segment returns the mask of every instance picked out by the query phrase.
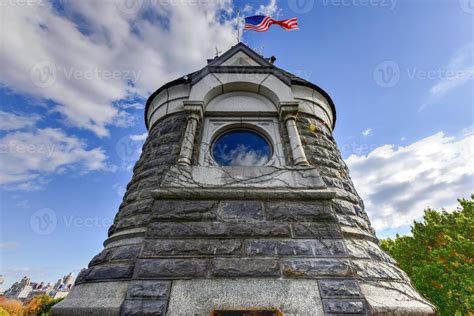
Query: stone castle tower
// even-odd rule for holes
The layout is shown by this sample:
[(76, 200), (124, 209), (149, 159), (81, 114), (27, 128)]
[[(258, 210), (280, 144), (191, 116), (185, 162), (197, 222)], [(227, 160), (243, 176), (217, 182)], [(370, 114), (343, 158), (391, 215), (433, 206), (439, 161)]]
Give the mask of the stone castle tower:
[(336, 119), (335, 107), (329, 95), (319, 87), (280, 69), (240, 42), (221, 56), (209, 61), (203, 69), (165, 84), (150, 96), (146, 104), (145, 119), (149, 134), (114, 223), (104, 244), (105, 249), (91, 260), (88, 269), (81, 272), (70, 295), (53, 309), (55, 315), (334, 315), (435, 315), (435, 309), (413, 289), (406, 274), (398, 268), (394, 260), (382, 251), (332, 135)]

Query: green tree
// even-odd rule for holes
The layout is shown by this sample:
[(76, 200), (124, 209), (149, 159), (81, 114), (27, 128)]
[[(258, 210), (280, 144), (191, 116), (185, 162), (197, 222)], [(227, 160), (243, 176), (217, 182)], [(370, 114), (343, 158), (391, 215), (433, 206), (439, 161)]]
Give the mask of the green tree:
[(431, 209), (425, 209), (422, 222), (414, 222), (411, 228), (412, 236), (398, 236), (394, 239), (381, 240), (381, 245), (383, 249), (396, 259), (401, 268), (409, 275), (416, 289), (436, 306), (440, 315), (474, 315), (474, 194), (470, 200), (458, 200), (461, 206), (453, 212), (439, 211)]
[(10, 316), (10, 312), (9, 314), (4, 308), (0, 306), (0, 316)]
[(28, 315), (47, 316), (51, 314), (50, 311), (52, 307), (53, 306), (57, 303), (62, 300), (62, 298), (58, 299), (54, 299), (51, 297), (47, 295), (42, 295), (40, 296), (36, 296), (31, 299), (26, 305), (25, 308), (25, 313)]

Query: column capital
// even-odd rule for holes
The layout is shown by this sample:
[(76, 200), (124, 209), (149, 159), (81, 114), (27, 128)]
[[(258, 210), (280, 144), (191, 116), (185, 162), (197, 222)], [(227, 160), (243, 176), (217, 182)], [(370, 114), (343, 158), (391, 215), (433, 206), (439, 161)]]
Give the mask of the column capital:
[(197, 120), (201, 120), (203, 116), (203, 102), (201, 101), (192, 101), (187, 100), (183, 101), (184, 111), (186, 115), (187, 120), (193, 118)]
[(279, 115), (281, 120), (285, 121), (291, 118), (295, 118), (298, 112), (299, 106), (299, 102), (297, 101), (289, 101), (285, 102), (280, 102), (279, 105)]

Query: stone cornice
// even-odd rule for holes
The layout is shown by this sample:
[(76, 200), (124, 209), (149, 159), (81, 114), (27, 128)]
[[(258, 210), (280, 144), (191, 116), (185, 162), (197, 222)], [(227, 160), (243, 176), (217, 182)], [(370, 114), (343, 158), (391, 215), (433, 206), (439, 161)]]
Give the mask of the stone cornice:
[(184, 108), (184, 112), (186, 113), (187, 119), (191, 119), (191, 118), (199, 120), (201, 120), (203, 116), (203, 102), (199, 101), (193, 101), (185, 100), (184, 102), (183, 100)]
[(334, 198), (336, 194), (334, 191), (326, 189), (296, 189), (292, 190), (281, 188), (282, 189), (246, 188), (198, 188), (200, 189), (185, 187), (164, 187), (162, 188), (151, 191), (151, 195), (156, 199), (201, 200), (220, 200), (233, 200), (237, 199), (242, 200), (261, 200), (265, 201), (270, 200), (281, 200), (304, 201), (330, 200)]
[(287, 119), (292, 118), (296, 118), (299, 108), (299, 103), (300, 102), (297, 101), (293, 102), (280, 102), (279, 107), (279, 114), (280, 118), (284, 123)]

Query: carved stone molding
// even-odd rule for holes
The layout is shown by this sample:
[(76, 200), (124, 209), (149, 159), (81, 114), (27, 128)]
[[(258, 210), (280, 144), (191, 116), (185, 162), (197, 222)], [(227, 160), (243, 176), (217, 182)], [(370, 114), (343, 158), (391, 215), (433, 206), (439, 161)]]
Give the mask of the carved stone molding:
[(195, 136), (197, 128), (199, 122), (203, 116), (203, 102), (191, 101), (184, 101), (184, 112), (186, 113), (187, 125), (181, 148), (180, 153), (178, 160), (178, 165), (190, 166), (191, 162), (194, 144)]
[(280, 102), (279, 111), (280, 119), (285, 123), (290, 143), (293, 160), (296, 166), (308, 166), (309, 164), (306, 157), (296, 125), (296, 117), (298, 112), (299, 104), (298, 102)]

